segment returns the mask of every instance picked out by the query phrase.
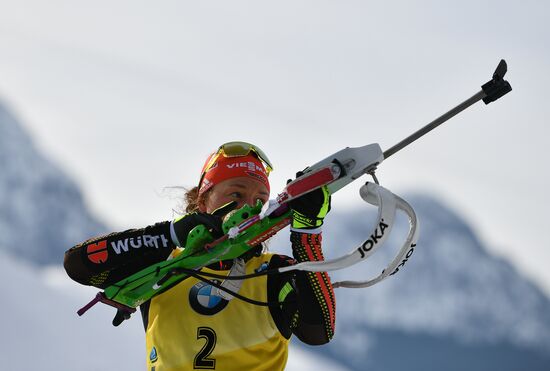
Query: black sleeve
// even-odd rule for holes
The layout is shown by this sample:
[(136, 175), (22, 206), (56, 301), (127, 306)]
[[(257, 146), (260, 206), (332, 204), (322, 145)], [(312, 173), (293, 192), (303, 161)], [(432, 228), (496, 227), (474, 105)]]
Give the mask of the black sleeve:
[(127, 230), (123, 232), (117, 232), (93, 238), (73, 247), (66, 252), (64, 258), (64, 267), (70, 278), (82, 284), (103, 288), (115, 283), (128, 276), (153, 264), (166, 260), (175, 246), (170, 236), (170, 222), (166, 221), (143, 228)]
[[(310, 345), (321, 345), (329, 342), (334, 332), (334, 319), (335, 303), (334, 294), (327, 274), (298, 271), (288, 272), (288, 273), (268, 276), (268, 301), (273, 302), (283, 302), (278, 306), (270, 306), (271, 314), (279, 330), (286, 338), (290, 338), (291, 334), (296, 335), (301, 341)], [(280, 255), (273, 255), (270, 264), (270, 268), (286, 266), (296, 263), (296, 260)]]

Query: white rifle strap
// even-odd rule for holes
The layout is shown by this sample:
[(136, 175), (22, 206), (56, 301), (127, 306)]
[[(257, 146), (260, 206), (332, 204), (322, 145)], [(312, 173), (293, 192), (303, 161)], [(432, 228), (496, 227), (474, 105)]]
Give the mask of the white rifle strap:
[(405, 242), (394, 259), (380, 275), (367, 281), (346, 281), (333, 283), (333, 287), (351, 287), (356, 288), (367, 287), (379, 282), (390, 275), (397, 272), (401, 266), (405, 263), (416, 245), (418, 233), (417, 219), (412, 207), (402, 199), (386, 189), (374, 183), (368, 182), (360, 188), (360, 195), (364, 201), (378, 207), (378, 216), (376, 225), (366, 241), (346, 255), (330, 260), (315, 262), (304, 262), (291, 266), (280, 268), (280, 272), (299, 270), (319, 272), (343, 269), (365, 260), (384, 244), (391, 232), (394, 222), (397, 208), (401, 210), (409, 217), (410, 224), (409, 233)]
[[(233, 260), (233, 264), (228, 275), (229, 277), (237, 276), (241, 276), (245, 275), (246, 271), (246, 264), (244, 259), (237, 258)], [(238, 293), (242, 285), (243, 280), (230, 280), (226, 279), (222, 282), (221, 286), (228, 290), (232, 292)], [(212, 294), (219, 296), (226, 300), (231, 300), (235, 297), (228, 292), (227, 292), (216, 287), (212, 287)]]
[(384, 270), (377, 276), (371, 279), (363, 281), (342, 281), (333, 283), (334, 288), (340, 287), (353, 288), (363, 288), (371, 286), (398, 272), (401, 267), (404, 266), (413, 253), (418, 239), (419, 231), (418, 221), (415, 213), (412, 207), (404, 200), (396, 195), (392, 195), (395, 197), (397, 208), (404, 212), (408, 216), (409, 222), (409, 231), (407, 237), (402, 246), (394, 258)]

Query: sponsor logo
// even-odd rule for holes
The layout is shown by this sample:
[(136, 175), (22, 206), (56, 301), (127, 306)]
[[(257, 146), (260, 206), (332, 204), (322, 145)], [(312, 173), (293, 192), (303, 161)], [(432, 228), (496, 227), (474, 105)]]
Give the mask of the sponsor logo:
[(144, 235), (142, 236), (138, 236), (111, 242), (111, 247), (117, 255), (121, 254), (123, 252), (128, 252), (130, 248), (137, 249), (144, 247), (157, 248), (163, 247), (167, 248), (169, 246), (169, 242), (167, 238), (163, 235), (156, 236), (150, 235)]
[(90, 261), (96, 264), (101, 264), (106, 262), (108, 258), (107, 241), (103, 240), (96, 243), (90, 244), (87, 246), (86, 250), (88, 258)]
[(405, 257), (392, 273), (389, 275), (393, 275), (398, 272), (401, 267), (403, 267), (408, 260), (412, 255), (416, 246), (416, 244), (411, 244), (410, 248), (407, 252), (406, 256)]
[(269, 267), (269, 266), (268, 262), (263, 262), (259, 267), (254, 270), (256, 274), (257, 273), (262, 272), (268, 269)]
[[(214, 287), (204, 282), (199, 282), (192, 287), (189, 293), (189, 301), (192, 308), (198, 313), (204, 315), (213, 315), (224, 309), (227, 305), (228, 301), (219, 296), (212, 293)], [(213, 282), (219, 283), (219, 281), (215, 281)]]
[(290, 195), (285, 191), (284, 191), (278, 195), (276, 199), (278, 203), (282, 203), (288, 199), (289, 199)]
[(149, 355), (149, 358), (150, 362), (154, 363), (155, 362), (158, 360), (158, 356), (157, 352), (156, 347), (153, 346)]
[(384, 219), (381, 220), (378, 226), (375, 230), (373, 234), (371, 234), (370, 238), (365, 241), (360, 248), (356, 249), (360, 252), (362, 259), (367, 255), (365, 253), (373, 249), (377, 245), (379, 241), (384, 235), (385, 230), (390, 226), (384, 223)]
[(248, 169), (248, 171), (253, 172), (259, 172), (265, 174), (265, 173), (264, 169), (260, 166), (253, 162), (249, 161), (250, 162), (239, 162), (230, 164), (226, 164), (227, 169), (244, 168)]
[(200, 188), (200, 190), (209, 188), (211, 186), (212, 182), (205, 177), (202, 182)]
[(284, 228), (290, 223), (290, 218), (285, 218), (282, 220), (268, 229), (262, 233), (258, 235), (251, 240), (245, 243), (251, 247), (255, 246), (271, 237)]

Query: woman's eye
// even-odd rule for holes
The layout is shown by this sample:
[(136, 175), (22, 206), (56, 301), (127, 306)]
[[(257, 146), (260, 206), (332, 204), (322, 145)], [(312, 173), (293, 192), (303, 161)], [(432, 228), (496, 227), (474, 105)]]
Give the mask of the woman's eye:
[(242, 194), (239, 192), (232, 192), (230, 195), (231, 198), (238, 199), (242, 198)]

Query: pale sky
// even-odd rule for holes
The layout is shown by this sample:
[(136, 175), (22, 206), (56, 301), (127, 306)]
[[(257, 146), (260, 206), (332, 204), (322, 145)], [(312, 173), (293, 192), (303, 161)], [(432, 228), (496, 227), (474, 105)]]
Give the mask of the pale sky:
[[(176, 201), (161, 195), (164, 186), (195, 186), (205, 156), (223, 142), (239, 139), (256, 143), (267, 152), (277, 168), (272, 176), (272, 190), (276, 193), (295, 172), (343, 148), (378, 142), (385, 150), (481, 89), (502, 57), (507, 60), (513, 92), (487, 107), (481, 102), (383, 163), (377, 173), (382, 185), (396, 193), (418, 191), (433, 194), (467, 218), (487, 246), (550, 291), (550, 249), (544, 233), (550, 227), (545, 210), (549, 204), (548, 143), (550, 40), (550, 7), (543, 1), (292, 1), (263, 2), (251, 1), (143, 1), (19, 0), (15, 2), (0, 0), (0, 96), (30, 131), (38, 146), (79, 183), (92, 210), (114, 229), (142, 226), (171, 218)], [(362, 203), (357, 192), (363, 181), (359, 181), (334, 196), (333, 207), (342, 209)]]

